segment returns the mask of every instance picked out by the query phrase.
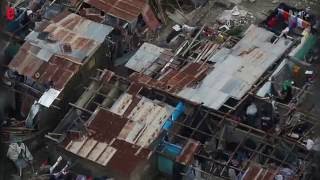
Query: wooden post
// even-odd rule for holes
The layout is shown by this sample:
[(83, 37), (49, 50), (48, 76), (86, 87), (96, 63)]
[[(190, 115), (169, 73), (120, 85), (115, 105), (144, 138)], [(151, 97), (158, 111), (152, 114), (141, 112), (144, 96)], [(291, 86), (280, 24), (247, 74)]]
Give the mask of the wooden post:
[(163, 0), (156, 0), (155, 2), (157, 7), (158, 7), (159, 12), (160, 16), (161, 19), (163, 24), (166, 25), (167, 23), (167, 21), (163, 11), (162, 5), (161, 1)]

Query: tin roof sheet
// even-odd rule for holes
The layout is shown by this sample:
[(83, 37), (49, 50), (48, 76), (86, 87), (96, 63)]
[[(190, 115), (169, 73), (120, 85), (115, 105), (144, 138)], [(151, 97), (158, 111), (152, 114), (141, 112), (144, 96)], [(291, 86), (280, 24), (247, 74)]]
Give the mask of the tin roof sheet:
[(251, 25), (245, 34), (245, 36), (231, 49), (230, 53), (226, 56), (225, 53), (221, 53), (224, 60), (217, 56), (215, 56), (218, 60), (212, 59), (210, 60), (214, 62), (220, 62), (215, 65), (215, 69), (208, 74), (197, 88), (186, 88), (177, 94), (185, 99), (189, 99), (195, 102), (199, 103), (203, 102), (205, 106), (215, 109), (219, 109), (230, 97), (240, 100), (259, 79), (268, 68), (280, 58), (291, 45), (292, 41), (287, 39), (282, 38), (275, 44), (271, 43), (271, 39), (274, 35), (273, 33), (257, 26)]
[(67, 59), (57, 56), (52, 56), (48, 62), (42, 60), (34, 54), (33, 55), (32, 50), (38, 48), (26, 42), (22, 46), (17, 54), (9, 64), (9, 68), (16, 71), (20, 74), (31, 78), (37, 82), (43, 84), (49, 83), (51, 80), (55, 89), (59, 90), (63, 89), (66, 84), (79, 69), (80, 65), (72, 62)]
[(38, 47), (43, 51), (48, 54), (46, 60), (52, 54), (56, 54), (61, 55), (72, 58), (77, 61), (82, 62), (93, 54), (104, 40), (104, 39), (113, 29), (112, 27), (94, 22), (72, 13), (64, 12), (59, 15), (47, 23), (42, 26), (40, 32), (33, 31), (26, 37), (26, 41)]
[(145, 0), (85, 0), (86, 3), (98, 9), (103, 11), (108, 14), (119, 18), (129, 22), (136, 20), (138, 16), (142, 13), (147, 4)]
[(146, 162), (150, 157), (152, 153), (152, 151), (148, 149), (144, 148), (142, 148), (139, 146), (135, 146), (123, 140), (117, 139), (112, 143), (112, 147), (116, 148), (117, 149), (117, 153), (112, 157), (107, 165), (112, 170), (122, 174), (129, 175), (142, 163)]
[(197, 63), (189, 63), (181, 69), (171, 68), (158, 79), (154, 79), (147, 73), (157, 56), (149, 56), (160, 51), (155, 51), (149, 54), (144, 45), (136, 54), (140, 56), (133, 56), (126, 66), (140, 73), (133, 73), (130, 77), (132, 81), (145, 84), (149, 86), (169, 92), (196, 103), (202, 103), (209, 108), (218, 109), (230, 98), (240, 100), (260, 78), (266, 70), (280, 58), (291, 45), (293, 41), (283, 38), (279, 39), (275, 44), (271, 43), (271, 39), (275, 34), (262, 28), (252, 25), (249, 28), (242, 39), (231, 49), (221, 48), (209, 61), (215, 62), (214, 69), (208, 73), (210, 65)]
[[(89, 129), (94, 131), (94, 133), (93, 138), (99, 141), (103, 142), (110, 143), (112, 139), (117, 137), (125, 125), (127, 123), (128, 119), (120, 116), (109, 111), (101, 109), (97, 109), (95, 113), (94, 113), (89, 121), (90, 121), (88, 127)], [(108, 130), (105, 129), (109, 128), (108, 129)]]
[[(122, 140), (119, 136), (124, 130), (128, 130), (128, 123), (131, 123), (127, 118), (113, 113), (107, 110), (100, 108), (96, 110), (87, 123), (87, 128), (90, 133), (90, 136), (85, 136), (80, 139), (73, 139), (70, 137), (66, 140), (70, 142), (65, 142), (65, 149), (79, 156), (95, 162), (110, 169), (115, 172), (123, 174), (128, 175), (141, 163), (148, 160), (152, 152), (152, 151), (134, 143), (127, 142), (127, 140)], [(133, 129), (129, 129), (129, 131), (133, 131)]]
[(89, 137), (84, 137), (78, 140), (71, 140), (65, 148), (66, 150), (75, 154), (81, 157), (95, 162), (110, 169), (114, 172), (121, 174), (125, 176), (129, 176), (140, 164), (146, 162), (150, 157), (152, 152), (151, 150), (132, 145), (132, 144), (122, 140), (116, 139), (110, 143), (110, 144), (98, 141), (93, 138)]
[(104, 37), (110, 33), (112, 29), (112, 27), (96, 23), (92, 21), (83, 18), (75, 14), (64, 12), (50, 21), (52, 23), (44, 23), (40, 32), (33, 31), (26, 37), (26, 41), (17, 54), (9, 64), (9, 68), (15, 70), (20, 74), (28, 77), (42, 84), (52, 81), (56, 90), (62, 90), (75, 73), (77, 73), (81, 65), (86, 58), (91, 56), (97, 49), (103, 41)]
[(150, 73), (147, 73), (149, 69), (165, 50), (165, 49), (149, 43), (144, 43), (137, 51), (129, 60), (126, 64), (125, 66), (137, 72), (139, 72), (144, 73), (148, 75)]
[[(133, 84), (127, 88), (129, 91), (122, 94), (114, 103), (110, 109), (101, 108), (97, 108), (86, 123), (88, 134), (81, 138), (75, 139), (69, 134), (63, 143), (65, 150), (69, 151), (79, 156), (95, 162), (110, 169), (111, 170), (121, 174), (129, 175), (141, 163), (147, 161), (152, 153), (147, 147), (157, 138), (166, 119), (170, 116), (174, 109), (172, 106), (160, 102), (156, 100), (152, 100), (137, 94), (141, 88), (141, 86), (137, 84)], [(108, 76), (106, 78), (102, 77), (101, 81), (109, 83), (108, 78), (111, 73), (106, 72), (104, 76)], [(132, 94), (127, 93), (132, 91)]]
[(147, 86), (152, 87), (175, 94), (176, 94), (185, 88), (197, 86), (197, 82), (198, 84), (205, 76), (209, 68), (209, 66), (205, 64), (194, 63), (190, 63), (180, 70), (170, 69), (167, 72), (157, 79), (154, 79), (147, 75), (140, 73), (134, 73), (130, 75), (130, 79), (135, 82), (147, 85)]

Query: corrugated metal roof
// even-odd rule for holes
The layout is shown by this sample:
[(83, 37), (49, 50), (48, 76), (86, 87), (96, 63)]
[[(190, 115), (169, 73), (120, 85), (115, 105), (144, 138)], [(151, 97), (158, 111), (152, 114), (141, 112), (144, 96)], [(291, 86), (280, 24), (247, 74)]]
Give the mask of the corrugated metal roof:
[[(40, 32), (33, 31), (26, 37), (26, 41), (31, 43), (35, 46), (47, 51), (48, 53), (61, 55), (72, 58), (77, 61), (82, 62), (93, 54), (104, 40), (104, 39), (113, 29), (112, 27), (94, 22), (72, 13), (63, 12), (65, 13), (62, 13), (51, 21), (43, 25)], [(40, 39), (41, 35), (44, 37)], [(66, 46), (69, 50), (66, 50)]]
[(134, 73), (130, 75), (130, 79), (135, 82), (141, 83), (151, 87), (157, 88), (174, 94), (189, 86), (193, 86), (203, 79), (209, 68), (209, 66), (205, 64), (194, 63), (190, 63), (180, 70), (170, 69), (162, 76), (158, 79), (154, 79), (146, 75), (139, 73)]
[(123, 173), (126, 175), (130, 175), (131, 172), (141, 163), (148, 160), (152, 152), (152, 151), (134, 143), (129, 142), (126, 140), (121, 140), (121, 134), (125, 130), (130, 132), (134, 130), (127, 127), (129, 122), (129, 125), (131, 121), (125, 117), (115, 114), (110, 111), (103, 109), (98, 108), (95, 112), (91, 117), (87, 123), (87, 128), (90, 135), (86, 135), (79, 139), (73, 139), (70, 137), (68, 137), (65, 148), (66, 150), (78, 155), (89, 160), (93, 161), (114, 171), (119, 173)]
[[(94, 113), (89, 121), (88, 129), (89, 127), (89, 129), (94, 131), (94, 135), (92, 137), (98, 141), (109, 143), (110, 143), (112, 139), (117, 137), (125, 125), (127, 123), (128, 119), (120, 116), (109, 111), (101, 109), (97, 109), (95, 113)], [(108, 128), (108, 130), (105, 129)]]
[[(154, 79), (147, 73), (151, 66), (150, 64), (154, 63), (156, 58), (146, 51), (145, 45), (136, 53), (140, 56), (133, 56), (127, 64), (127, 67), (141, 73), (133, 73), (129, 78), (135, 82), (145, 84), (149, 86), (169, 92), (196, 103), (202, 103), (206, 106), (214, 109), (218, 109), (231, 97), (235, 99), (240, 100), (259, 79), (268, 68), (280, 58), (283, 54), (291, 45), (292, 41), (287, 39), (281, 38), (275, 44), (271, 43), (271, 39), (275, 34), (262, 28), (252, 25), (249, 28), (242, 39), (231, 49), (221, 48), (209, 61), (215, 62), (214, 69), (207, 74), (210, 64), (190, 63), (181, 69), (171, 68), (158, 79)], [(153, 52), (160, 52), (155, 50)], [(157, 55), (160, 53), (154, 53)]]
[(86, 3), (89, 4), (94, 7), (105, 12), (106, 13), (124, 20), (130, 22), (136, 20), (138, 16), (142, 13), (147, 4), (145, 0), (85, 0)]
[[(97, 108), (86, 123), (87, 130), (89, 135), (85, 135), (80, 139), (74, 139), (70, 134), (63, 143), (66, 150), (97, 163), (121, 174), (129, 175), (141, 163), (148, 160), (153, 151), (147, 149), (152, 142), (157, 138), (163, 125), (174, 109), (172, 106), (160, 102), (156, 100), (152, 100), (137, 94), (141, 87), (139, 84), (134, 83), (128, 87), (128, 91), (124, 93), (117, 99), (109, 110), (102, 108)], [(100, 80), (104, 83), (109, 83), (113, 73), (107, 70), (105, 70)]]
[(137, 167), (138, 169), (140, 164), (145, 162), (148, 161), (152, 153), (152, 151), (148, 149), (144, 148), (140, 148), (139, 146), (135, 146), (130, 143), (127, 142), (119, 139), (117, 139), (112, 143), (112, 147), (116, 148), (117, 149), (117, 153), (113, 156), (107, 165), (107, 167), (121, 174), (128, 175), (130, 175)]
[(105, 36), (109, 34), (112, 29), (112, 27), (96, 23), (92, 21), (83, 18), (75, 14), (63, 13), (53, 19), (51, 24), (46, 22), (42, 27), (40, 32), (33, 31), (26, 37), (26, 41), (17, 54), (9, 64), (9, 68), (15, 70), (20, 74), (26, 76), (35, 80), (35, 81), (43, 84), (52, 81), (55, 89), (62, 90), (75, 73), (77, 73), (81, 64), (86, 58), (91, 56), (97, 49), (103, 41)]
[(226, 57), (224, 52), (220, 54), (224, 57), (222, 61), (220, 57), (216, 60), (211, 58), (211, 61), (220, 62), (215, 65), (215, 69), (208, 74), (197, 88), (185, 88), (177, 95), (198, 103), (204, 103), (205, 106), (215, 109), (219, 109), (230, 97), (240, 100), (250, 89), (270, 66), (277, 61), (290, 46), (292, 42), (290, 40), (282, 38), (275, 44), (271, 44), (271, 39), (274, 35), (273, 33), (259, 27), (252, 25), (247, 31), (244, 38), (243, 38), (232, 48), (230, 53)]
[(125, 176), (129, 176), (140, 164), (145, 162), (149, 159), (152, 152), (151, 150), (143, 148), (142, 149), (138, 146), (135, 146), (127, 142), (122, 140), (116, 139), (109, 144), (107, 143), (97, 141), (93, 138), (88, 137), (84, 137), (79, 140), (74, 140), (70, 141), (68, 145), (65, 148), (66, 150), (75, 154), (81, 157), (95, 162), (110, 169), (114, 172), (118, 173)]
[(165, 49), (149, 43), (144, 43), (137, 51), (129, 60), (126, 64), (125, 66), (137, 72), (140, 72), (149, 75), (151, 70), (148, 70), (160, 56), (165, 50)]
[(32, 52), (33, 49), (37, 49), (38, 47), (32, 45), (27, 42), (22, 46), (17, 54), (9, 64), (9, 68), (16, 71), (20, 74), (29, 77), (33, 79), (37, 82), (42, 84), (46, 84), (52, 81), (55, 89), (59, 90), (63, 89), (66, 84), (79, 69), (80, 65), (61, 57), (56, 56), (52, 56), (48, 62), (42, 60), (34, 54)]

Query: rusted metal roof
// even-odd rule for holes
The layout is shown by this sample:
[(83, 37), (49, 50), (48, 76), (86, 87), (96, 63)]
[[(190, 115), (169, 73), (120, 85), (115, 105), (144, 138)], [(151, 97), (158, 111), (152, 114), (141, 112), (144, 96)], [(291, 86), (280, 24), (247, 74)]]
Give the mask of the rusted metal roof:
[(50, 57), (50, 54), (56, 54), (67, 57), (79, 62), (83, 62), (86, 58), (91, 56), (97, 49), (104, 40), (104, 39), (113, 29), (112, 27), (94, 22), (72, 13), (64, 12), (48, 22), (44, 22), (40, 29), (40, 32), (33, 31), (26, 37), (26, 41), (31, 43), (35, 46), (41, 48), (42, 52), (48, 54), (47, 56), (40, 58), (44, 60)]
[(22, 46), (17, 54), (14, 58), (9, 64), (9, 68), (16, 71), (20, 74), (31, 78), (37, 82), (43, 84), (49, 83), (51, 80), (55, 89), (60, 90), (64, 88), (64, 87), (72, 77), (79, 69), (80, 65), (68, 60), (68, 59), (53, 55), (48, 62), (42, 60), (35, 56), (32, 52), (33, 50), (39, 47), (34, 46), (27, 42)]
[(132, 144), (122, 140), (116, 139), (108, 144), (108, 143), (101, 142), (89, 137), (84, 137), (78, 140), (71, 140), (69, 144), (65, 148), (66, 150), (75, 154), (81, 157), (95, 162), (107, 168), (112, 171), (125, 176), (130, 176), (133, 171), (141, 164), (147, 161), (150, 157), (152, 153), (151, 150), (132, 145)]
[[(156, 100), (149, 99), (138, 94), (142, 88), (142, 84), (133, 83), (127, 87), (127, 91), (121, 94), (108, 110), (101, 107), (97, 108), (85, 124), (87, 131), (83, 136), (75, 136), (68, 134), (64, 142), (61, 143), (65, 150), (73, 153), (81, 157), (92, 161), (105, 167), (114, 172), (128, 176), (141, 164), (148, 161), (153, 152), (148, 147), (158, 137), (162, 127), (165, 122), (174, 110), (172, 106)], [(118, 82), (112, 77), (115, 77), (114, 73), (106, 69), (100, 76), (99, 80), (105, 85)], [(189, 159), (188, 155), (185, 159)]]
[(222, 60), (216, 56), (217, 59), (211, 59), (212, 62), (217, 62), (214, 66), (214, 70), (209, 73), (205, 77), (198, 88), (185, 88), (177, 95), (196, 103), (203, 103), (204, 106), (218, 110), (230, 97), (240, 101), (245, 95), (259, 80), (266, 70), (270, 67), (289, 49), (292, 44), (292, 41), (284, 38), (279, 39), (276, 43), (271, 43), (270, 39), (274, 36), (274, 33), (257, 26), (251, 25), (246, 32), (244, 37), (232, 48), (228, 55), (221, 53), (219, 53), (226, 57)]
[(130, 75), (130, 79), (134, 82), (141, 83), (146, 85), (150, 87), (152, 87), (175, 94), (187, 87), (196, 85), (201, 79), (205, 77), (206, 74), (209, 69), (209, 66), (205, 64), (195, 63), (190, 63), (180, 70), (170, 69), (161, 77), (158, 79), (154, 79), (148, 76), (141, 73), (134, 73)]
[(48, 83), (52, 81), (55, 89), (62, 90), (75, 73), (77, 73), (81, 65), (89, 57), (94, 53), (103, 41), (105, 36), (112, 30), (112, 27), (99, 24), (81, 17), (75, 14), (71, 14), (66, 12), (61, 14), (48, 23), (44, 23), (40, 29), (40, 32), (33, 31), (26, 37), (26, 41), (17, 54), (9, 64), (9, 68), (16, 71), (20, 74), (28, 77), (41, 84)]
[(132, 144), (122, 140), (117, 139), (112, 143), (112, 147), (116, 148), (117, 149), (117, 153), (113, 156), (107, 165), (109, 168), (121, 174), (129, 175), (142, 163), (147, 161), (150, 157), (152, 153), (152, 151), (148, 149), (133, 145)]
[(117, 137), (127, 122), (129, 120), (125, 118), (106, 110), (98, 109), (96, 113), (92, 115), (92, 120), (90, 120), (90, 125), (89, 123), (88, 128), (94, 132), (93, 136), (92, 137), (97, 140), (103, 142), (109, 143), (112, 139)]
[(133, 22), (137, 19), (140, 14), (143, 18), (146, 23), (151, 30), (154, 31), (160, 26), (160, 23), (149, 4), (148, 4), (146, 0), (85, 0), (84, 2), (110, 15), (119, 18), (128, 22)]
[(137, 19), (137, 18), (142, 12), (146, 5), (147, 4), (145, 0), (85, 0), (86, 3), (98, 9), (103, 11), (108, 14), (113, 15), (111, 16), (117, 17), (126, 21), (131, 22)]
[(90, 135), (85, 135), (84, 137), (75, 139), (71, 137), (67, 137), (66, 142), (63, 143), (66, 150), (78, 155), (79, 156), (95, 162), (110, 169), (115, 172), (126, 175), (130, 175), (133, 170), (141, 163), (145, 162), (151, 157), (152, 151), (150, 150), (118, 138), (120, 131), (124, 129), (125, 125), (128, 123), (128, 119), (113, 113), (107, 110), (98, 108), (95, 112), (91, 117), (87, 123), (87, 129)]
[[(141, 83), (154, 88), (170, 93), (174, 95), (198, 104), (203, 103), (204, 106), (217, 110), (230, 98), (240, 100), (259, 80), (263, 73), (283, 55), (292, 44), (291, 40), (282, 38), (272, 44), (270, 40), (275, 34), (257, 26), (251, 25), (246, 32), (244, 37), (229, 51), (225, 53), (225, 49), (219, 50), (217, 54), (214, 58), (210, 58), (210, 62), (216, 62), (211, 72), (209, 63), (189, 63), (179, 70), (179, 67), (160, 67), (166, 72), (159, 77), (155, 79), (146, 72), (155, 71), (154, 75), (159, 75), (157, 70), (152, 65), (157, 63), (157, 67), (162, 65), (156, 61), (159, 54), (163, 53), (163, 49), (159, 49), (143, 46), (137, 52), (129, 61), (126, 66), (136, 71), (135, 73), (131, 74), (130, 79), (135, 82)], [(157, 52), (150, 53), (153, 48)], [(141, 60), (141, 57), (146, 58)], [(137, 62), (142, 62), (137, 64)]]

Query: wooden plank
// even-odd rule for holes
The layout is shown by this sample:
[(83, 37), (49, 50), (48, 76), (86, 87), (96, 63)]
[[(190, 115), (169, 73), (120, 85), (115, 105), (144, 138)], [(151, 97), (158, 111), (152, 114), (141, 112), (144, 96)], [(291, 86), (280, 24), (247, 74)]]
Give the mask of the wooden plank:
[(102, 165), (106, 166), (107, 164), (116, 152), (118, 150), (110, 146), (109, 145), (101, 155), (99, 159), (96, 162)]
[(98, 143), (92, 151), (88, 154), (87, 158), (92, 161), (96, 161), (100, 156), (106, 148), (109, 145), (106, 143), (100, 143), (102, 142)]
[(90, 153), (97, 143), (97, 141), (93, 139), (89, 139), (89, 141), (88, 139), (84, 145), (83, 145), (78, 154), (79, 155), (82, 157), (85, 157), (85, 159), (88, 155)]
[(84, 138), (80, 141), (73, 141), (73, 140), (67, 145), (66, 150), (67, 150), (75, 154), (77, 154), (83, 145), (87, 140), (87, 137)]

